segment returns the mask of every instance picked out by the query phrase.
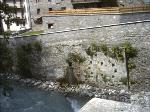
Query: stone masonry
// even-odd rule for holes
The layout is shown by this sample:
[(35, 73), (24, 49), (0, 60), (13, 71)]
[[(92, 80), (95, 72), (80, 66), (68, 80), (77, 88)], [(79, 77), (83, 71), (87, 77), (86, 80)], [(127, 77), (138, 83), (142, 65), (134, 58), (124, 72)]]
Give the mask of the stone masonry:
[[(123, 63), (118, 62), (108, 57), (104, 56), (100, 53), (92, 59), (85, 53), (85, 49), (89, 46), (91, 42), (104, 42), (110, 45), (118, 44), (123, 42), (128, 41), (135, 47), (138, 49), (138, 57), (134, 60), (136, 64), (136, 69), (132, 70), (130, 74), (131, 78), (137, 82), (132, 87), (134, 91), (136, 87), (139, 90), (146, 90), (150, 89), (149, 87), (150, 77), (149, 72), (150, 74), (150, 49), (149, 45), (150, 39), (150, 35), (149, 31), (150, 27), (150, 20), (149, 22), (150, 14), (148, 13), (137, 13), (133, 14), (122, 14), (112, 15), (114, 14), (106, 15), (98, 15), (103, 17), (104, 20), (107, 20), (108, 25), (106, 22), (102, 23), (103, 27), (97, 26), (94, 27), (94, 22), (90, 23), (92, 27), (89, 26), (85, 23), (82, 25), (86, 25), (89, 27), (81, 26), (85, 28), (79, 28), (81, 25), (77, 26), (77, 28), (67, 30), (63, 30), (66, 28), (62, 28), (58, 31), (55, 31), (39, 35), (35, 35), (28, 37), (20, 37), (12, 38), (13, 43), (16, 44), (27, 43), (32, 41), (39, 40), (43, 43), (44, 48), (43, 52), (45, 52), (42, 57), (42, 64), (44, 72), (49, 79), (55, 78), (60, 78), (64, 76), (64, 71), (68, 65), (66, 62), (67, 57), (70, 52), (78, 52), (87, 59), (85, 63), (84, 62), (82, 66), (84, 71), (85, 70), (84, 66), (90, 70), (90, 76), (87, 80), (95, 83), (99, 81), (102, 82), (101, 78), (101, 74), (107, 74), (113, 80), (119, 76), (124, 77), (125, 75), (124, 67)], [(97, 15), (93, 17), (90, 15), (95, 21), (98, 17)], [(119, 22), (115, 19), (107, 19), (109, 18), (120, 18)], [(117, 66), (111, 67), (111, 63), (113, 63)], [(76, 17), (74, 16), (66, 16), (66, 18)], [(97, 77), (99, 68), (101, 72)], [(114, 79), (110, 76), (114, 75), (115, 77)], [(99, 63), (104, 62), (103, 66)], [(117, 72), (114, 72), (114, 69), (117, 69)], [(88, 75), (83, 72), (84, 76)], [(69, 21), (68, 24), (72, 25)], [(87, 18), (88, 22), (87, 23), (92, 19), (88, 20)], [(83, 81), (85, 79), (83, 76)], [(109, 66), (109, 62), (111, 62)], [(97, 69), (95, 69), (97, 65)], [(105, 66), (106, 63), (106, 68)]]

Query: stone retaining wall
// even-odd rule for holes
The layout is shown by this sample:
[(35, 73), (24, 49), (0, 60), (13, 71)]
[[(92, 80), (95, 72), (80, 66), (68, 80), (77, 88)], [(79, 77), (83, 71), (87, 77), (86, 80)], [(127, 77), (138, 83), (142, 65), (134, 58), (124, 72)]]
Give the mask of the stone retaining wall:
[[(91, 59), (86, 55), (85, 50), (90, 44), (92, 42), (103, 42), (109, 44), (109, 45), (114, 44), (118, 44), (123, 42), (128, 41), (135, 47), (138, 49), (138, 55), (136, 59), (135, 57), (136, 69), (131, 72), (130, 74), (132, 79), (136, 80), (138, 84), (132, 85), (132, 86), (135, 91), (134, 87), (140, 90), (145, 90), (150, 89), (149, 87), (150, 77), (149, 72), (150, 74), (150, 45), (150, 21), (148, 20), (144, 20), (149, 18), (149, 13), (144, 13), (139, 15), (139, 19), (138, 19), (138, 15), (134, 16), (133, 17), (137, 20), (143, 19), (143, 21), (131, 21), (133, 22), (128, 21), (127, 23), (110, 24), (106, 24), (102, 26), (95, 26), (91, 27), (81, 28), (52, 32), (44, 34), (22, 37), (18, 37), (10, 39), (11, 42), (12, 40), (13, 45), (16, 45), (33, 41), (40, 40), (43, 44), (44, 48), (43, 52), (45, 52), (42, 58), (42, 65), (44, 69), (47, 76), (51, 79), (51, 77), (63, 77), (64, 75), (64, 71), (68, 65), (67, 66), (66, 60), (69, 52), (76, 51), (80, 52), (84, 57), (85, 55), (90, 63)], [(129, 18), (124, 20), (133, 20), (128, 16), (126, 17)], [(92, 72), (93, 76), (97, 73)], [(105, 68), (103, 72), (108, 71)], [(94, 81), (95, 82), (97, 82), (96, 77)], [(123, 69), (121, 69), (121, 74), (123, 71)], [(113, 72), (112, 75), (114, 74)]]

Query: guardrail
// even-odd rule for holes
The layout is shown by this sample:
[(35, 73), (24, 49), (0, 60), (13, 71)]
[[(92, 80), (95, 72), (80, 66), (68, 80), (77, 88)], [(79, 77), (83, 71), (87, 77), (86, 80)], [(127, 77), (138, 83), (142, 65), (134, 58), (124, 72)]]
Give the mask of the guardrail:
[(81, 14), (96, 13), (119, 13), (134, 12), (149, 11), (150, 11), (150, 5), (144, 5), (146, 6), (141, 6), (127, 7), (110, 7), (96, 8), (81, 9), (75, 9), (65, 10), (53, 11), (49, 11), (49, 14)]

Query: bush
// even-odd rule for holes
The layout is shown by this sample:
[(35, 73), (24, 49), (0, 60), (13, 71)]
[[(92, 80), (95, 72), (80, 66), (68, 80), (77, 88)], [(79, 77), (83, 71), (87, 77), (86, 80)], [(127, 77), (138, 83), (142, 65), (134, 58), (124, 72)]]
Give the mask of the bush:
[[(120, 83), (121, 81), (123, 85), (127, 85), (127, 80), (128, 82), (127, 77), (124, 77), (120, 79)], [(129, 83), (132, 85), (136, 84), (137, 82), (137, 81), (130, 79)]]
[[(111, 58), (114, 58), (118, 60), (122, 60), (123, 62), (124, 58), (123, 53), (123, 49), (118, 46), (114, 46), (112, 47), (110, 52), (111, 52), (112, 55), (113, 53), (113, 57)], [(110, 57), (111, 57), (111, 56), (110, 55)]]
[(108, 54), (109, 50), (109, 49), (106, 44), (101, 44), (100, 47), (100, 51), (102, 51), (106, 56)]
[(138, 52), (138, 50), (132, 46), (132, 44), (128, 42), (126, 42), (122, 44), (122, 47), (126, 49), (126, 54), (128, 59), (131, 58), (133, 58), (137, 56)]
[(69, 53), (68, 55), (68, 59), (66, 60), (69, 64), (70, 61), (71, 63), (75, 62), (79, 63), (79, 64), (84, 62), (85, 60), (86, 62), (86, 58), (80, 55), (82, 54), (79, 53)]
[(136, 66), (133, 60), (129, 59), (128, 62), (128, 69), (131, 70), (135, 68)]
[(38, 67), (40, 60), (40, 54), (42, 50), (42, 44), (41, 46), (40, 42), (36, 41), (36, 42), (29, 43), (25, 45), (18, 46), (17, 49), (17, 72), (22, 76), (26, 78), (36, 78), (34, 73), (33, 70), (34, 69), (35, 69), (37, 65)]
[(95, 51), (94, 52), (90, 46), (88, 49), (86, 49), (87, 56), (88, 55), (92, 57), (94, 56), (96, 52)]
[(12, 57), (13, 57), (11, 50), (8, 46), (6, 41), (4, 40), (0, 40), (0, 73), (4, 73), (11, 72), (12, 71), (13, 61)]

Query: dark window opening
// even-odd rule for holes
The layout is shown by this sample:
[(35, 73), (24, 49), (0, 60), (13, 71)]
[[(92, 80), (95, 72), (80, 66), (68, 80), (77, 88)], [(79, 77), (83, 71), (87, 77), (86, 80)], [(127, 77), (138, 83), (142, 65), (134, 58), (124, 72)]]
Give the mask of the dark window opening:
[(68, 62), (68, 65), (71, 66), (72, 66), (72, 62)]
[(25, 26), (25, 21), (23, 21), (23, 26)]
[(115, 74), (117, 71), (117, 69), (115, 69), (114, 72)]
[(52, 8), (49, 8), (49, 11), (52, 11)]
[(19, 22), (17, 20), (16, 25), (19, 26)]
[(97, 3), (79, 3), (73, 4), (73, 8), (75, 9), (79, 9), (90, 8), (100, 8), (101, 7), (101, 3), (99, 2), (95, 2)]
[(42, 24), (43, 22), (42, 17), (38, 18), (34, 21), (36, 25), (37, 24)]
[(52, 29), (54, 25), (53, 23), (49, 23), (48, 25), (48, 29)]
[(112, 63), (112, 67), (116, 66), (114, 65), (116, 64)]
[(37, 14), (40, 14), (40, 9), (37, 9)]
[(66, 7), (61, 7), (61, 10), (66, 10)]
[(40, 0), (36, 0), (36, 3), (40, 2)]
[(117, 7), (118, 5), (118, 4), (117, 0), (72, 0), (72, 4), (74, 9), (79, 9), (90, 8), (94, 8), (109, 7)]

